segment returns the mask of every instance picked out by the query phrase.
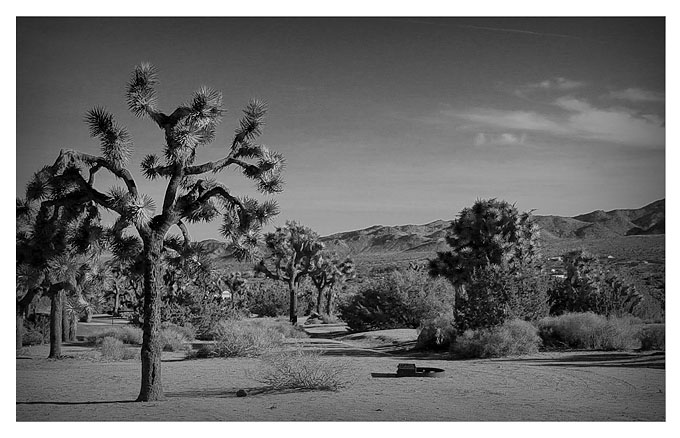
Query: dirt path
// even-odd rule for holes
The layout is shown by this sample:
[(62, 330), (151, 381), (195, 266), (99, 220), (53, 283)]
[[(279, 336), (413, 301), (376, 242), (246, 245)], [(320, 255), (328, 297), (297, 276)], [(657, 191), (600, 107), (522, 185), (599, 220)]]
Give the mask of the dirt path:
[[(348, 342), (312, 339), (307, 348), (323, 346), (334, 361), (345, 361), (354, 381), (349, 387), (338, 392), (307, 392), (267, 393), (238, 398), (234, 394), (240, 388), (257, 388), (258, 384), (246, 375), (257, 371), (260, 362), (255, 359), (220, 359), (182, 360), (179, 354), (164, 355), (163, 380), (168, 401), (141, 404), (132, 402), (137, 395), (140, 375), (140, 362), (104, 362), (82, 359), (49, 360), (45, 359), (17, 359), (17, 421), (320, 421), (519, 421), (626, 421), (630, 420), (665, 421), (665, 355), (657, 354), (584, 352), (544, 353), (528, 357), (509, 359), (457, 361), (392, 356), (374, 348), (364, 348)], [(446, 369), (445, 376), (440, 378), (371, 378), (371, 372), (394, 373), (399, 362), (408, 362)], [(78, 352), (77, 346), (68, 351)]]

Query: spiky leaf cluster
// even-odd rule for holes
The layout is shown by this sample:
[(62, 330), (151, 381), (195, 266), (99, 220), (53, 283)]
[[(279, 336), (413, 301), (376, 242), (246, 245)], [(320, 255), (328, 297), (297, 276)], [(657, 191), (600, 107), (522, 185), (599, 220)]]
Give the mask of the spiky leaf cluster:
[(104, 158), (116, 167), (124, 167), (129, 160), (132, 154), (132, 140), (126, 128), (119, 125), (114, 121), (113, 117), (108, 111), (101, 107), (95, 107), (86, 114), (85, 120), (89, 127), (91, 136), (99, 138), (102, 152)]
[(131, 263), (138, 259), (143, 249), (143, 245), (141, 241), (138, 237), (121, 233), (112, 233), (109, 237), (111, 243), (110, 248), (115, 258), (119, 261), (125, 263)]
[(145, 194), (141, 194), (134, 196), (124, 189), (115, 185), (110, 191), (108, 195), (115, 209), (122, 212), (119, 220), (124, 223), (130, 223), (139, 226), (144, 225), (149, 223), (153, 217), (156, 209), (155, 202), (151, 197)]
[(154, 154), (147, 154), (142, 160), (140, 165), (143, 175), (148, 179), (152, 180), (159, 176), (159, 172), (158, 167), (160, 166), (160, 162), (158, 156)]
[(190, 111), (186, 121), (197, 129), (203, 129), (210, 128), (214, 130), (215, 126), (220, 122), (223, 111), (222, 106), (222, 93), (208, 87), (201, 87), (194, 95), (191, 101), (187, 106)]
[(127, 86), (127, 103), (130, 111), (138, 117), (142, 117), (154, 111), (156, 104), (156, 93), (154, 87), (158, 82), (157, 73), (157, 69), (152, 65), (148, 63), (142, 63), (135, 67)]
[(239, 126), (235, 131), (235, 143), (239, 143), (245, 140), (252, 140), (261, 134), (264, 123), (264, 117), (267, 110), (267, 106), (265, 102), (255, 99), (256, 100), (251, 100), (243, 111), (243, 115), (239, 122)]

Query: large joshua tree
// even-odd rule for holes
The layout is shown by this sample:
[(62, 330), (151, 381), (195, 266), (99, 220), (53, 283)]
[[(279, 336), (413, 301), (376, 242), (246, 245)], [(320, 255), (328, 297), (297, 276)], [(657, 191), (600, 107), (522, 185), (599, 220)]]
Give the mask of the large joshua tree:
[[(122, 234), (129, 227), (133, 227), (141, 240), (141, 253), (143, 272), (144, 310), (141, 389), (137, 401), (164, 400), (161, 380), (160, 309), (162, 285), (161, 255), (167, 235), (173, 226), (181, 231), (185, 244), (190, 243), (186, 222), (208, 222), (223, 214), (221, 232), (230, 242), (237, 257), (246, 257), (256, 249), (260, 227), (278, 213), (278, 206), (272, 199), (261, 203), (252, 198), (236, 196), (228, 187), (209, 178), (207, 174), (219, 172), (230, 167), (240, 169), (246, 177), (254, 180), (260, 192), (267, 194), (281, 191), (283, 183), (281, 177), (284, 161), (281, 155), (253, 142), (260, 135), (266, 108), (262, 102), (252, 100), (245, 108), (233, 138), (225, 147), (224, 158), (195, 165), (198, 148), (212, 142), (223, 112), (221, 92), (205, 87), (200, 88), (189, 100), (168, 114), (158, 109), (156, 96), (157, 70), (151, 64), (143, 63), (135, 67), (126, 88), (128, 109), (137, 117), (150, 119), (164, 134), (163, 159), (154, 154), (144, 156), (140, 169), (147, 179), (164, 178), (168, 181), (158, 212), (152, 198), (143, 193), (127, 167), (132, 153), (132, 141), (127, 129), (115, 122), (111, 114), (102, 107), (94, 107), (85, 117), (91, 136), (100, 139), (102, 154), (98, 156), (71, 150), (62, 150), (52, 168), (57, 175), (67, 174), (74, 189), (55, 201), (67, 205), (91, 201), (118, 215), (111, 234), (130, 243), (133, 236)], [(113, 187), (107, 194), (95, 188), (95, 175), (102, 170), (108, 171), (123, 183), (125, 187)]]

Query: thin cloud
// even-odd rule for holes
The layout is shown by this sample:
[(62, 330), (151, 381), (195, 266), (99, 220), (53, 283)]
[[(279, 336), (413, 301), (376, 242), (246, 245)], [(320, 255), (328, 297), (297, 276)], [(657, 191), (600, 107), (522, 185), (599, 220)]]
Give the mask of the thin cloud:
[(659, 92), (637, 88), (626, 88), (628, 89), (611, 91), (608, 95), (609, 98), (628, 101), (631, 102), (665, 102), (665, 95)]
[(526, 141), (526, 134), (500, 133), (501, 134), (485, 133), (480, 132), (475, 136), (474, 141), (475, 146), (499, 146), (520, 145), (524, 145)]
[(545, 116), (534, 112), (526, 111), (511, 111), (491, 109), (478, 109), (470, 112), (463, 112), (447, 111), (443, 114), (471, 122), (476, 125), (493, 127), (495, 129), (526, 131), (531, 131), (550, 132), (558, 134), (567, 134), (568, 132), (559, 122), (552, 120)]
[(594, 107), (586, 101), (569, 97), (564, 97), (556, 100), (555, 105), (569, 112), (566, 123), (572, 131), (576, 132), (585, 137), (600, 140), (627, 144), (651, 146), (665, 146), (665, 130), (660, 118), (648, 115), (642, 116), (637, 116), (634, 111), (623, 108), (614, 108), (603, 109)]
[(583, 88), (587, 86), (587, 83), (562, 77), (555, 77), (536, 82), (525, 84), (518, 87), (512, 91), (515, 96), (532, 101), (536, 98), (543, 98), (547, 95), (553, 96), (558, 93), (563, 93)]
[(562, 77), (556, 77), (554, 78), (545, 80), (540, 82), (527, 84), (522, 88), (531, 89), (554, 90), (563, 91), (567, 91), (583, 87), (587, 84), (584, 82), (572, 80)]
[[(665, 147), (665, 133), (664, 122), (658, 115), (650, 114), (638, 115), (635, 111), (624, 108), (597, 108), (584, 100), (571, 97), (560, 97), (552, 102), (552, 106), (562, 110), (562, 114), (548, 116), (537, 112), (513, 110), (479, 109), (463, 112), (448, 111), (444, 113), (449, 117), (471, 122), (459, 128), (485, 132), (535, 132), (563, 138), (574, 138), (586, 141), (599, 141), (645, 147)], [(476, 141), (480, 144), (488, 138), (477, 136)], [(506, 139), (511, 142), (511, 136)], [(502, 136), (496, 139), (502, 140)]]

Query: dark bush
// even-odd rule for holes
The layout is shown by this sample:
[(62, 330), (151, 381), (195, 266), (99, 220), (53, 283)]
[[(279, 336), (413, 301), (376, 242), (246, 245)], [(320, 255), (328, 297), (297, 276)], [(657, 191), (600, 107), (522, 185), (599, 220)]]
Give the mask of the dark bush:
[(607, 316), (622, 316), (628, 314), (633, 314), (644, 298), (636, 291), (634, 287), (626, 282), (614, 272), (606, 272), (599, 262), (596, 256), (582, 250), (568, 252), (562, 257), (567, 277), (557, 282), (547, 291), (550, 304), (550, 314), (555, 315), (571, 312), (591, 312)]
[(28, 330), (24, 331), (22, 339), (24, 346), (39, 345), (43, 344), (45, 342), (45, 338), (43, 334), (39, 331), (35, 330)]
[(636, 336), (639, 340), (641, 344), (640, 346), (641, 350), (665, 350), (665, 325), (661, 324), (653, 324), (651, 325), (645, 325), (641, 327)]
[(487, 267), (475, 270), (464, 290), (457, 298), (454, 312), (458, 333), (462, 333), (467, 330), (475, 330), (481, 328), (497, 326), (510, 319), (535, 320), (548, 314), (547, 298), (548, 279), (543, 273), (539, 271), (509, 270), (497, 265), (491, 265)]
[(370, 280), (361, 284), (356, 294), (350, 297), (339, 305), (339, 310), (341, 317), (353, 331), (360, 331), (399, 328), (417, 328), (422, 321), (436, 317), (441, 314), (452, 312), (454, 295), (452, 286), (443, 278), (431, 278), (425, 273), (410, 270), (404, 272), (396, 271), (383, 278)]
[(435, 350), (446, 350), (452, 345), (456, 337), (456, 330), (455, 321), (452, 314), (444, 314), (428, 320), (424, 321), (418, 329), (419, 333), (416, 344), (416, 349)]
[[(246, 301), (245, 306), (250, 313), (263, 317), (275, 317), (288, 315), (289, 309), (289, 294), (287, 289), (281, 283), (268, 279), (259, 279), (258, 281), (254, 281), (246, 287)], [(312, 288), (306, 281), (301, 283), (298, 289), (298, 313), (306, 315), (314, 308), (314, 298)]]

